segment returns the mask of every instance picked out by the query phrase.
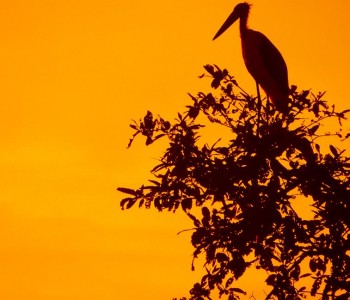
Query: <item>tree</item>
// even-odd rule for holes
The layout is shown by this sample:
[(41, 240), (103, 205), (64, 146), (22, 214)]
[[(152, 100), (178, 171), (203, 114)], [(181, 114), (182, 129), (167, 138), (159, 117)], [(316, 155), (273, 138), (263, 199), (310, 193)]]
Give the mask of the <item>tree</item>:
[[(245, 274), (248, 268), (266, 270), (266, 284), (271, 288), (265, 299), (298, 299), (314, 297), (321, 299), (350, 299), (350, 158), (345, 155), (345, 151), (327, 143), (330, 137), (338, 139), (341, 145), (350, 135), (343, 132), (343, 123), (349, 110), (338, 112), (323, 99), (324, 93), (314, 95), (308, 91), (297, 91), (297, 87), (292, 86), (288, 116), (280, 114), (264, 99), (262, 103), (260, 121), (257, 114), (258, 98), (250, 96), (240, 88), (233, 76), (216, 66), (206, 65), (205, 69), (211, 80), (212, 92), (190, 95), (191, 101), (184, 114), (178, 114), (177, 119), (172, 123), (148, 112), (144, 118), (130, 125), (135, 132), (130, 141), (129, 147), (139, 133), (146, 138), (146, 146), (162, 138), (168, 140), (169, 145), (159, 163), (152, 169), (153, 179), (138, 189), (118, 188), (129, 196), (121, 200), (121, 207), (128, 210), (135, 205), (147, 208), (153, 207), (161, 211), (184, 211), (194, 224), (191, 241), (194, 248), (193, 261), (200, 255), (204, 255), (206, 272), (200, 283), (195, 283), (189, 294), (192, 300), (211, 299), (213, 290), (230, 300), (239, 299), (245, 292), (236, 285), (236, 280)], [(227, 129), (231, 137), (226, 142), (222, 139), (211, 145), (204, 143), (199, 135), (203, 125), (196, 120), (205, 115), (209, 127), (215, 124)], [(300, 216), (296, 209), (296, 202), (307, 199), (312, 202), (308, 217)], [(325, 125), (334, 119), (339, 125), (339, 131), (330, 133)]]

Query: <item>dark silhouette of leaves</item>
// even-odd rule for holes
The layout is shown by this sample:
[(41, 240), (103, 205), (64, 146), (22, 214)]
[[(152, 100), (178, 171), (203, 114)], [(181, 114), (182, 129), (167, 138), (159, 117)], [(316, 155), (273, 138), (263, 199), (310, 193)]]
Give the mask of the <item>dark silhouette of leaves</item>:
[[(201, 255), (205, 258), (205, 275), (190, 291), (190, 300), (211, 299), (214, 291), (227, 299), (238, 299), (246, 293), (238, 287), (236, 282), (250, 268), (266, 270), (266, 284), (271, 288), (265, 299), (302, 299), (316, 296), (320, 299), (350, 299), (350, 159), (339, 145), (350, 136), (341, 128), (350, 110), (338, 112), (323, 99), (324, 93), (313, 94), (309, 91), (298, 91), (296, 86), (291, 86), (289, 112), (285, 117), (263, 98), (258, 125), (258, 99), (245, 92), (227, 71), (216, 66), (206, 65), (205, 69), (211, 79), (212, 92), (189, 95), (191, 103), (183, 114), (179, 113), (175, 121), (167, 121), (148, 112), (145, 117), (130, 125), (134, 132), (129, 144), (140, 134), (145, 136), (147, 146), (161, 138), (168, 140), (168, 146), (158, 164), (152, 169), (153, 179), (138, 189), (118, 188), (129, 196), (121, 201), (122, 208), (130, 208), (136, 203), (142, 207), (173, 211), (184, 211), (194, 224), (191, 241), (194, 248), (193, 259)], [(223, 128), (216, 143), (209, 145), (199, 135), (204, 124), (196, 122), (200, 115), (207, 118), (207, 126), (215, 125)], [(307, 198), (312, 202), (307, 217), (298, 214), (297, 204)], [(333, 119), (339, 122), (339, 131), (329, 132), (326, 123)], [(338, 139), (337, 149), (334, 145), (323, 146), (330, 136)]]

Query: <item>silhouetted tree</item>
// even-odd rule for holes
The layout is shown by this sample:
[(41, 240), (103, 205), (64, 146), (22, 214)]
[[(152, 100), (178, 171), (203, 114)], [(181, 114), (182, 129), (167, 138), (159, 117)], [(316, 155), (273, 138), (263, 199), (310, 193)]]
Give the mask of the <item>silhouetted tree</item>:
[[(231, 300), (240, 298), (245, 292), (236, 286), (236, 281), (250, 268), (266, 270), (266, 284), (271, 288), (265, 299), (300, 299), (316, 296), (320, 299), (350, 299), (350, 158), (344, 155), (345, 150), (327, 144), (330, 136), (339, 139), (339, 144), (350, 136), (342, 131), (342, 122), (349, 110), (338, 112), (323, 99), (324, 93), (314, 95), (308, 91), (297, 91), (296, 86), (291, 87), (289, 113), (284, 116), (263, 100), (259, 125), (257, 121), (257, 98), (251, 97), (239, 87), (234, 78), (216, 66), (206, 65), (205, 69), (211, 78), (212, 93), (199, 93), (195, 96), (190, 95), (191, 103), (184, 114), (179, 114), (174, 122), (169, 122), (148, 112), (143, 119), (130, 125), (136, 132), (130, 140), (129, 147), (137, 135), (144, 135), (148, 146), (160, 138), (168, 139), (169, 145), (159, 163), (152, 169), (153, 179), (138, 189), (122, 188), (117, 189), (129, 196), (120, 202), (123, 209), (129, 209), (136, 204), (141, 207), (172, 211), (183, 210), (193, 222), (194, 226), (191, 241), (194, 248), (193, 260), (203, 253), (206, 273), (200, 283), (195, 283), (189, 293), (192, 300), (211, 299), (213, 290)], [(230, 134), (229, 140), (224, 143), (224, 138), (211, 145), (204, 143), (199, 134), (203, 125), (197, 122), (200, 115), (207, 116), (209, 126), (215, 123), (229, 130), (221, 130)], [(311, 204), (308, 218), (297, 213), (296, 205), (307, 198)], [(336, 120), (340, 129), (335, 132), (327, 132), (326, 120)]]

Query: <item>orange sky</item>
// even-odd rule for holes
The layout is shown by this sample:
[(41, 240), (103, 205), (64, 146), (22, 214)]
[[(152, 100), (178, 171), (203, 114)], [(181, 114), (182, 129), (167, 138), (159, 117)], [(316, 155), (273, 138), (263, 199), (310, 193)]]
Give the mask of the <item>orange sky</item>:
[[(131, 133), (128, 126), (131, 119), (138, 119), (149, 109), (168, 118), (174, 117), (189, 102), (186, 93), (207, 90), (208, 82), (198, 79), (204, 64), (213, 63), (228, 68), (242, 86), (254, 94), (254, 83), (245, 69), (241, 55), (237, 24), (214, 43), (211, 39), (237, 2), (200, 0), (163, 1), (61, 0), (3, 0), (0, 9), (0, 90), (1, 98), (0, 121), (1, 140), (0, 155), (0, 293), (3, 300), (62, 300), (168, 299), (186, 294), (199, 274), (190, 271), (192, 249), (189, 244), (190, 234), (175, 235), (192, 225), (183, 215), (141, 210), (121, 211), (118, 204), (122, 196), (114, 190), (119, 186), (137, 187), (149, 179), (148, 171), (155, 163), (160, 147), (145, 148), (139, 139), (129, 151), (126, 146)], [(350, 44), (349, 1), (301, 0), (282, 1), (272, 0), (252, 0), (251, 27), (265, 33), (281, 51), (288, 65), (290, 81), (302, 89), (327, 90), (327, 98), (341, 108), (350, 107), (347, 100)], [(253, 277), (254, 287), (254, 295), (263, 294)]]

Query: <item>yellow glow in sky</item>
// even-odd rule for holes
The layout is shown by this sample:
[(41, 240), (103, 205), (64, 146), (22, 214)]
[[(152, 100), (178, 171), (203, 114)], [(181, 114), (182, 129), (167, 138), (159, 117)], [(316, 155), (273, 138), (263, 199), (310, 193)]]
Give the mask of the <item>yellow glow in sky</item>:
[[(160, 300), (185, 295), (201, 272), (190, 272), (191, 260), (190, 234), (175, 235), (192, 225), (183, 215), (141, 210), (121, 211), (118, 203), (123, 196), (114, 190), (119, 186), (137, 187), (144, 183), (161, 150), (157, 147), (145, 148), (142, 141), (136, 141), (132, 149), (125, 150), (131, 133), (129, 126), (131, 119), (139, 119), (148, 109), (171, 119), (188, 104), (187, 93), (208, 89), (208, 83), (197, 78), (203, 71), (202, 66), (209, 63), (228, 68), (242, 86), (253, 93), (255, 84), (245, 68), (241, 57), (238, 24), (234, 26), (215, 42), (211, 39), (238, 1), (183, 0), (176, 1), (48, 0), (4, 0), (0, 9), (0, 144), (0, 289), (1, 299), (51, 300), (66, 299), (102, 300), (129, 299)], [(268, 36), (281, 51), (288, 65), (290, 82), (302, 89), (327, 90), (326, 99), (333, 102), (340, 108), (348, 108), (348, 80), (350, 44), (349, 1), (301, 1), (257, 0), (253, 2), (249, 25)], [(264, 294), (254, 280), (254, 295)]]

